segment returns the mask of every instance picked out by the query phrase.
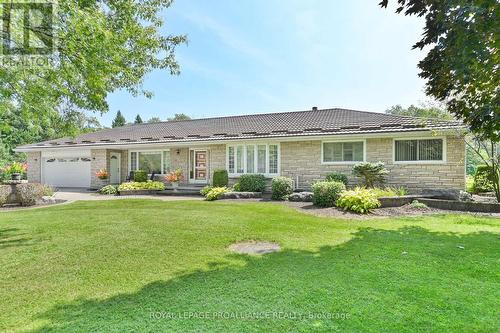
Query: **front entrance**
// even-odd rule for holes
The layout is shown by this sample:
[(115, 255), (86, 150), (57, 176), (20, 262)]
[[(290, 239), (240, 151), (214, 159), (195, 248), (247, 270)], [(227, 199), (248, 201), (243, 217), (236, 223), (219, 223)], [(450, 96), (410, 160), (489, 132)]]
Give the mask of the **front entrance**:
[(121, 182), (120, 175), (121, 155), (120, 153), (111, 153), (110, 156), (110, 168), (109, 172), (110, 176), (110, 183), (113, 184), (118, 184)]
[(208, 173), (208, 163), (207, 150), (203, 149), (190, 149), (189, 158), (190, 158), (189, 163), (190, 168), (189, 173), (189, 183), (207, 183)]

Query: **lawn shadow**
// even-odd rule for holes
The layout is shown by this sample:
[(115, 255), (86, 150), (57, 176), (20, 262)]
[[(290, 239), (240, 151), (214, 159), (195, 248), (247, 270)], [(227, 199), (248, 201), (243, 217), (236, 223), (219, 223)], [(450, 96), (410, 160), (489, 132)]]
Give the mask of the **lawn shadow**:
[(118, 332), (141, 331), (159, 332), (172, 331), (224, 332), (347, 331), (399, 332), (410, 331), (485, 331), (499, 325), (495, 313), (500, 287), (498, 278), (499, 238), (497, 234), (484, 232), (462, 235), (432, 232), (418, 227), (407, 227), (396, 230), (361, 229), (350, 241), (338, 246), (325, 246), (316, 251), (285, 249), (279, 252), (258, 256), (227, 254), (226, 260), (236, 262), (232, 264), (213, 263), (205, 270), (198, 270), (167, 281), (158, 281), (146, 285), (135, 293), (118, 295), (103, 300), (81, 299), (69, 304), (60, 304), (36, 318), (49, 323), (35, 332)]
[(26, 233), (20, 233), (18, 228), (0, 228), (0, 249), (4, 249), (9, 247), (24, 246), (30, 245), (31, 238), (20, 237)]

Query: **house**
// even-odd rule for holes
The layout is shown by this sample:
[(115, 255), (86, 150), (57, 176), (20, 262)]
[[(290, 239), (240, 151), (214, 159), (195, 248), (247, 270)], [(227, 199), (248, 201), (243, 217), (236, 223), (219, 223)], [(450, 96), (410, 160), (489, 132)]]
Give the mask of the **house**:
[[(315, 181), (324, 179), (326, 174), (334, 171), (345, 173), (353, 184), (357, 181), (352, 176), (352, 166), (360, 161), (383, 162), (390, 171), (387, 180), (389, 186), (404, 186), (412, 192), (418, 192), (428, 188), (453, 189), (463, 189), (465, 185), (465, 129), (461, 123), (342, 109), (314, 109), (305, 111), (247, 115), (199, 119), (184, 121), (137, 124), (80, 135), (75, 138), (63, 138), (18, 147), (15, 151), (27, 153), (29, 181), (44, 183), (59, 187), (98, 188), (108, 183), (117, 184), (125, 181), (130, 171), (141, 169), (160, 176), (174, 169), (181, 168), (187, 184), (209, 184), (214, 169), (227, 169), (232, 182), (244, 173), (261, 173), (270, 179), (278, 175), (291, 177), (299, 188), (307, 188)], [(109, 180), (103, 181), (97, 178), (96, 171), (106, 168), (110, 174)]]

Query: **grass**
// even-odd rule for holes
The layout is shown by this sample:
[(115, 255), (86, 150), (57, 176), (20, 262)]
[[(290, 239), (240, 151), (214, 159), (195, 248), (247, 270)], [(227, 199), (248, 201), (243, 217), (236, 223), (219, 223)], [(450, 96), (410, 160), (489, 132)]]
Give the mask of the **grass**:
[[(499, 245), (500, 223), (498, 219), (465, 215), (450, 215), (395, 219), (351, 220), (321, 218), (302, 214), (284, 206), (268, 203), (202, 202), (198, 201), (164, 202), (152, 200), (117, 200), (97, 202), (82, 202), (43, 209), (0, 213), (0, 331), (27, 332), (122, 332), (131, 331), (302, 332), (320, 331), (381, 332), (464, 332), (469, 331), (498, 332), (500, 328), (498, 313), (500, 294)], [(228, 244), (245, 239), (269, 240), (279, 242), (283, 248), (281, 252), (259, 256), (236, 255), (227, 251)]]

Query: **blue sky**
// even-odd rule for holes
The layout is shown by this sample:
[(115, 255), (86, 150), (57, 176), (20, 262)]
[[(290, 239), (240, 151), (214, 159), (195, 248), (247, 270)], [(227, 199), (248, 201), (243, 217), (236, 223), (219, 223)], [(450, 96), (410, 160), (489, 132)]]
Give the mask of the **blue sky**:
[(380, 0), (353, 0), (349, 1), (319, 0), (212, 0), (177, 0), (164, 14), (166, 23), (163, 29), (166, 34), (188, 34), (189, 44), (178, 47), (177, 58), (182, 70), (180, 76), (172, 76), (166, 71), (155, 71), (149, 74), (144, 87), (154, 93), (153, 99), (134, 97), (124, 91), (109, 95), (110, 112), (100, 119), (108, 127), (119, 109), (130, 122), (139, 112), (144, 120), (157, 116), (164, 119), (176, 113), (185, 113), (194, 118), (310, 109), (313, 105), (321, 108), (338, 107), (380, 112), (395, 104), (409, 105), (427, 100), (423, 91), (424, 81), (418, 78), (417, 62), (425, 56), (423, 51), (410, 49), (422, 34), (423, 19), (395, 14), (393, 8), (383, 10), (377, 5)]

